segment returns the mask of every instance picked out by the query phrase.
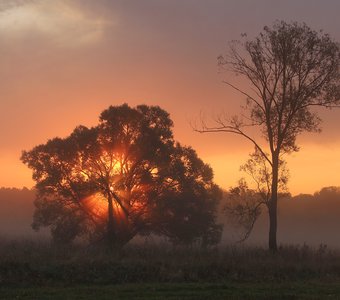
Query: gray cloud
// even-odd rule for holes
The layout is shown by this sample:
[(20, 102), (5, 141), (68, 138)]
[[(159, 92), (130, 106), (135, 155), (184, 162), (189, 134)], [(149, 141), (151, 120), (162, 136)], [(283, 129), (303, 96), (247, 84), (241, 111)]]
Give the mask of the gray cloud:
[(37, 1), (38, 0), (1, 0), (0, 5), (0, 12), (6, 11), (6, 10), (15, 8), (28, 4), (30, 4)]
[(53, 41), (58, 46), (67, 46), (82, 45), (96, 42), (102, 37), (106, 27), (112, 25), (112, 20), (108, 21), (99, 16), (90, 15), (78, 5), (74, 5), (72, 1), (60, 0), (62, 1), (43, 0), (38, 1), (11, 1), (6, 4), (3, 4), (0, 10), (0, 32), (4, 38), (17, 39), (21, 39), (30, 36), (38, 35)]

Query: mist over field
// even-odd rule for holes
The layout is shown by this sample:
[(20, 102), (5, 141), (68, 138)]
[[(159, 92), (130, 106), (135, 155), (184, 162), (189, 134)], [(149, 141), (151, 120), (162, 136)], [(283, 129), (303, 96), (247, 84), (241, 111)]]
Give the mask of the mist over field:
[[(278, 241), (282, 244), (306, 244), (317, 248), (321, 244), (325, 244), (330, 247), (340, 248), (340, 240), (338, 232), (338, 228), (340, 228), (340, 187), (326, 187), (313, 194), (303, 194), (297, 195), (291, 198), (285, 198), (280, 200), (278, 204)], [(267, 212), (263, 211), (250, 236), (247, 243), (258, 245), (265, 246), (267, 242), (268, 224)], [(238, 236), (226, 223), (224, 229), (223, 239), (225, 242), (228, 238)]]
[(35, 196), (34, 192), (26, 188), (22, 189), (10, 188), (0, 188), (0, 235), (7, 238), (29, 237), (34, 236), (34, 232), (31, 227), (33, 213), (34, 209), (34, 205), (33, 203)]
[[(321, 244), (325, 244), (330, 247), (340, 249), (340, 240), (338, 232), (338, 228), (340, 228), (340, 187), (326, 187), (312, 195), (310, 194), (302, 194), (289, 198), (279, 200), (279, 210), (278, 237), (279, 243), (284, 245), (291, 244), (306, 244), (310, 246), (317, 247)], [(49, 230), (42, 230), (35, 232), (31, 227), (32, 219), (34, 211), (34, 206), (35, 192), (26, 188), (22, 189), (10, 188), (0, 188), (0, 236), (10, 240), (13, 239), (40, 239), (49, 238)], [(266, 246), (267, 241), (268, 223), (266, 211), (263, 211), (259, 219), (256, 223), (252, 233), (245, 244), (260, 246)], [(221, 245), (235, 244), (240, 239), (242, 232), (228, 220), (228, 217), (223, 214), (222, 209), (226, 200), (222, 200), (220, 207), (219, 218), (224, 224)], [(157, 238), (153, 238), (152, 241), (157, 241)]]

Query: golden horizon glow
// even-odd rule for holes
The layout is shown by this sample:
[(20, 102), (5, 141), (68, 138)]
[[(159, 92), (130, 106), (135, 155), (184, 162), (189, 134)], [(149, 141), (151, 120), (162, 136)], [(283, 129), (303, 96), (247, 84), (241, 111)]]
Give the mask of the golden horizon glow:
[[(340, 186), (340, 177), (339, 173), (340, 167), (340, 159), (334, 159), (340, 154), (340, 144), (327, 145), (309, 144), (305, 144), (301, 143), (302, 149), (298, 152), (291, 155), (287, 156), (288, 167), (290, 175), (288, 186), (290, 192), (294, 195), (301, 193), (308, 193), (312, 194), (324, 187), (331, 186)], [(248, 159), (248, 155), (252, 150), (251, 145), (246, 143), (248, 148), (243, 147), (237, 152), (227, 152), (224, 154), (214, 154), (198, 155), (213, 168), (215, 181), (219, 186), (227, 190), (232, 186), (236, 185), (238, 181), (244, 174), (239, 170), (240, 166)], [(35, 185), (31, 177), (31, 171), (19, 161), (17, 157), (8, 156), (0, 157), (0, 163), (4, 169), (9, 170), (5, 173), (0, 173), (0, 177), (1, 187), (6, 187), (10, 188), (15, 187), (21, 188), (24, 187), (31, 188)]]

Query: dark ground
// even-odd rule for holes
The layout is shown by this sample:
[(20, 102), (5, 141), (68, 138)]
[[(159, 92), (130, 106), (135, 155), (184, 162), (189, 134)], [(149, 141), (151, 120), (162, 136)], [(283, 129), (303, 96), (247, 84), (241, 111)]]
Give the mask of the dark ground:
[(17, 288), (0, 288), (0, 299), (29, 299), (36, 300), (45, 299), (58, 300), (77, 299), (81, 300), (94, 299), (182, 299), (340, 299), (340, 282), (331, 282), (325, 283), (310, 281), (287, 281), (282, 283), (266, 282), (268, 283), (254, 282), (206, 283), (157, 283), (153, 284), (149, 283), (109, 285), (86, 285), (62, 287), (53, 286)]
[(210, 249), (180, 247), (146, 244), (128, 246), (119, 251), (109, 251), (103, 248), (93, 248), (78, 246), (58, 247), (47, 242), (19, 241), (11, 241), (1, 240), (0, 245), (0, 299), (124, 299), (340, 299), (340, 252), (328, 249), (324, 244), (317, 248), (311, 248), (307, 246), (285, 246), (275, 255), (262, 248), (236, 247), (222, 247)]

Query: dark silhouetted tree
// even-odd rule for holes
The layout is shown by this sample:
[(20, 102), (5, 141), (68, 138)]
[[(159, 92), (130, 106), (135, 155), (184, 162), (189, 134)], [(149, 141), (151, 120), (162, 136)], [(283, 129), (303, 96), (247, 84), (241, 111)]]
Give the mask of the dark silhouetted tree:
[[(248, 98), (244, 116), (229, 119), (224, 116), (217, 117), (215, 125), (211, 126), (205, 124), (197, 131), (204, 132), (220, 132), (233, 133), (241, 136), (252, 142), (269, 164), (271, 169), (271, 180), (270, 199), (268, 203), (270, 224), (269, 233), (269, 248), (273, 251), (277, 251), (277, 208), (279, 173), (279, 162), (281, 156), (298, 150), (296, 139), (298, 135), (305, 131), (318, 131), (320, 119), (313, 108), (320, 107), (332, 108), (339, 105), (339, 77), (339, 45), (331, 39), (329, 35), (314, 31), (304, 24), (282, 22), (277, 21), (272, 27), (265, 27), (256, 39), (243, 42), (231, 42), (228, 54), (219, 57), (219, 65), (245, 78), (250, 84), (250, 89), (242, 89), (228, 81), (224, 82)], [(261, 143), (259, 139), (252, 136), (248, 130), (249, 126), (259, 128), (266, 143)]]
[(198, 241), (203, 246), (213, 245), (219, 242), (222, 231), (222, 226), (215, 223), (216, 199), (221, 199), (222, 195), (220, 190), (216, 185), (212, 184), (213, 173), (211, 168), (200, 159), (192, 148), (182, 147), (177, 144), (170, 157), (170, 161), (166, 170), (166, 174), (161, 174), (165, 181), (166, 188), (161, 187), (160, 198), (157, 206), (153, 211), (154, 216), (153, 218), (156, 222), (155, 233), (162, 234), (167, 236), (176, 244), (191, 244)]
[[(159, 209), (160, 205), (165, 211), (170, 210), (176, 215), (187, 209), (191, 210), (192, 218), (188, 214), (188, 226), (183, 226), (183, 230), (187, 230), (187, 236), (179, 236), (178, 239), (183, 242), (203, 236), (215, 225), (214, 215), (218, 198), (218, 189), (214, 183), (211, 168), (203, 163), (190, 148), (186, 148), (174, 143), (172, 131), (173, 124), (167, 112), (158, 107), (141, 105), (133, 109), (126, 105), (111, 107), (101, 113), (99, 124), (91, 128), (80, 126), (76, 128), (70, 136), (63, 139), (55, 138), (22, 154), (22, 161), (32, 169), (38, 195), (35, 203), (36, 207), (34, 218), (33, 227), (37, 229), (42, 226), (50, 226), (54, 240), (61, 242), (69, 242), (78, 237), (87, 237), (93, 240), (104, 239), (114, 246), (124, 245), (137, 234), (154, 232), (166, 234), (170, 238), (177, 234), (176, 219), (172, 219), (165, 222), (154, 212), (164, 213)], [(204, 216), (210, 220), (207, 222), (203, 217), (198, 229), (190, 224), (197, 221), (197, 215)]]

